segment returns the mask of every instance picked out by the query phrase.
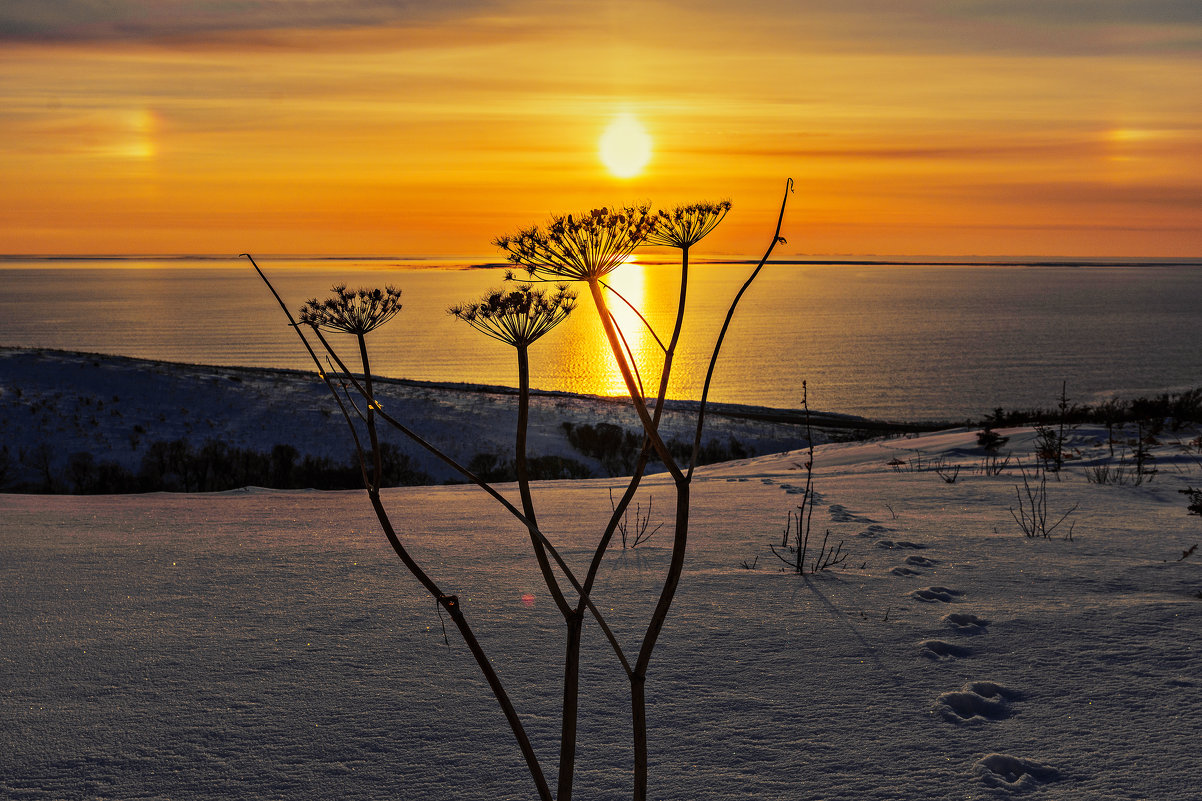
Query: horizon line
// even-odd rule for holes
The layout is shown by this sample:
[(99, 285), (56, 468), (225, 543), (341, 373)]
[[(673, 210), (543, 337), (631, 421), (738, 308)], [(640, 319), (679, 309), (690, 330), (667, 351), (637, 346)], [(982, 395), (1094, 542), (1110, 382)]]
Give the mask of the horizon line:
[[(853, 254), (817, 255), (803, 254), (792, 258), (770, 259), (765, 264), (807, 266), (1053, 266), (1076, 267), (1141, 266), (1202, 266), (1202, 255), (1172, 256), (1119, 257), (967, 254), (963, 255), (903, 255)], [(258, 259), (322, 262), (366, 261), (371, 262), (390, 261), (428, 263), (430, 267), (443, 266), (470, 269), (491, 269), (515, 266), (508, 261), (482, 256), (405, 254), (361, 255), (265, 254)], [(0, 254), (0, 262), (120, 262), (143, 261), (182, 262), (197, 261), (240, 261), (243, 256), (231, 254), (15, 254)], [(757, 264), (759, 259), (719, 255), (693, 256), (693, 264)], [(647, 264), (669, 264), (676, 262), (667, 255), (655, 254), (641, 260)]]

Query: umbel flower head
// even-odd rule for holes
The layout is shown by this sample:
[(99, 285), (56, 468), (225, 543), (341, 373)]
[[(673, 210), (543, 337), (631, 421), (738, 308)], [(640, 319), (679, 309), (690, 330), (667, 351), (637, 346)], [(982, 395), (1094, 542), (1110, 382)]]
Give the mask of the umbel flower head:
[(401, 290), (389, 285), (384, 288), (348, 290), (344, 283), (331, 287), (335, 295), (321, 302), (315, 299), (308, 300), (300, 309), (300, 323), (319, 328), (362, 336), (392, 319), (401, 309), (400, 299)]
[(677, 206), (672, 209), (659, 212), (655, 227), (646, 238), (646, 244), (674, 247), (684, 249), (690, 247), (708, 235), (724, 218), (731, 207), (731, 201), (724, 200), (716, 203), (704, 202)]
[(554, 293), (541, 289), (535, 289), (529, 284), (522, 284), (509, 291), (493, 290), (483, 296), (479, 302), (454, 306), (448, 309), (448, 313), (465, 322), (494, 339), (516, 346), (528, 346), (549, 331), (570, 314), (575, 307), (576, 293), (570, 290), (566, 284), (557, 285)]
[(543, 228), (537, 226), (520, 231), (516, 235), (499, 237), (493, 243), (507, 252), (509, 261), (524, 268), (532, 279), (546, 281), (596, 281), (613, 271), (639, 246), (655, 227), (656, 216), (647, 205), (612, 208), (605, 207), (574, 216), (570, 214), (553, 217)]

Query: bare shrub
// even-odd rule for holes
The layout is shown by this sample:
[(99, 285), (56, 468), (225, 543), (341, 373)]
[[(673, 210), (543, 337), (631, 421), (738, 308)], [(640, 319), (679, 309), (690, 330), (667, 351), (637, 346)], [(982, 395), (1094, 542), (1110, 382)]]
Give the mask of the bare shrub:
[(831, 533), (827, 530), (817, 553), (811, 561), (807, 561), (810, 539), (812, 514), (815, 503), (815, 494), (813, 482), (814, 454), (813, 439), (808, 406), (808, 391), (807, 382), (803, 381), (802, 407), (804, 411), (807, 439), (807, 460), (798, 466), (805, 470), (806, 478), (801, 501), (796, 510), (787, 512), (786, 521), (779, 550), (775, 544), (770, 546), (774, 555), (799, 575), (813, 574), (845, 562), (849, 555), (842, 553), (842, 539), (832, 552), (826, 547)]
[(956, 482), (961, 468), (959, 465), (949, 464), (945, 460), (941, 460), (938, 464), (934, 466), (934, 470), (946, 483), (953, 484)]
[[(1049, 539), (1054, 531), (1078, 508), (1079, 504), (1075, 504), (1049, 525), (1047, 493), (1047, 471), (1034, 467), (1034, 476), (1029, 476), (1022, 462), (1017, 462), (1023, 484), (1021, 488), (1016, 485), (1015, 490), (1019, 505), (1017, 511), (1011, 506), (1010, 513), (1026, 537)], [(1063, 539), (1071, 541), (1075, 523), (1071, 523)], [(1037, 479), (1033, 486), (1031, 478)]]
[(1009, 454), (1003, 457), (993, 454), (985, 456), (979, 468), (982, 475), (991, 477), (1000, 475), (1009, 465), (1011, 458)]
[[(624, 511), (618, 525), (622, 549), (635, 548), (649, 540), (663, 525), (662, 521), (648, 532), (651, 520), (653, 496), (648, 496), (648, 507), (645, 514), (642, 510), (640, 502), (636, 504), (634, 526), (630, 524), (629, 505)], [(612, 487), (608, 492), (612, 511), (617, 513), (617, 505), (614, 500)]]

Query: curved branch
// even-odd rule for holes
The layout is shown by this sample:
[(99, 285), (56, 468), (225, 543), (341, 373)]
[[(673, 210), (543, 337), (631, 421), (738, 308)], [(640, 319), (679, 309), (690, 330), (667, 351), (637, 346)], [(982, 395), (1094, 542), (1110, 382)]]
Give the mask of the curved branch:
[(538, 529), (528, 470), (526, 446), (529, 403), (529, 360), (527, 344), (517, 344), (519, 383), (519, 403), (515, 450), (515, 464), (523, 513), (529, 523), (530, 538), (540, 572), (556, 606), (567, 619), (572, 613), (572, 608), (566, 600), (549, 564), (544, 547), (534, 533)]
[(641, 397), (645, 398), (645, 390), (638, 365), (632, 350), (621, 328), (611, 310), (607, 310), (608, 314), (625, 350), (636, 379)]
[(649, 322), (636, 306), (610, 285), (603, 281), (600, 281), (601, 285), (625, 303), (639, 318), (644, 324), (648, 331), (653, 337), (662, 350), (667, 350), (663, 343)]
[(757, 266), (736, 295), (727, 313), (714, 347), (708, 367), (699, 407), (697, 423), (693, 447), (687, 474), (690, 479), (695, 469), (699, 453), (706, 405), (712, 377), (723, 341), (737, 307), (742, 297), (764, 266), (777, 244), (781, 241), (780, 232), (788, 196), (793, 190), (793, 179), (788, 178), (775, 231), (771, 242)]
[(687, 480), (661, 438), (646, 406), (645, 398), (640, 395), (634, 377), (623, 353), (618, 334), (613, 324), (612, 315), (605, 301), (600, 284), (591, 280), (588, 284), (612, 353), (622, 375), (633, 404), (643, 426), (645, 434), (650, 441), (656, 453), (674, 480), (679, 483)]

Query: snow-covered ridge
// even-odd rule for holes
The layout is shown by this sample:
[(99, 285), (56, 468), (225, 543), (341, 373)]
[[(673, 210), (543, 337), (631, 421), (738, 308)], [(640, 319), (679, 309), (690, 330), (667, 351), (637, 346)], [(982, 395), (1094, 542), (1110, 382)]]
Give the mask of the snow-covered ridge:
[[(8, 454), (8, 487), (44, 488), (46, 470), (56, 476), (59, 491), (72, 489), (66, 473), (72, 454), (89, 453), (95, 463), (110, 462), (136, 473), (151, 443), (182, 440), (197, 448), (210, 441), (260, 452), (270, 452), (275, 445), (291, 445), (301, 455), (349, 463), (352, 447), (340, 414), (325, 386), (311, 371), (190, 365), (115, 356), (29, 348), (0, 348), (0, 439)], [(376, 386), (383, 408), (465, 465), (480, 453), (511, 459), (516, 418), (516, 390), (504, 387), (379, 379)], [(609, 474), (599, 461), (574, 449), (562, 426), (607, 423), (635, 432), (640, 426), (628, 400), (536, 390), (531, 399), (529, 454), (573, 460), (597, 477)], [(800, 447), (805, 441), (804, 419), (799, 411), (713, 403), (707, 409), (705, 442), (736, 455), (773, 453)], [(904, 430), (896, 426), (844, 415), (813, 414), (816, 442), (869, 431)], [(432, 484), (460, 478), (450, 468), (400, 435), (390, 431), (387, 437)], [(691, 401), (670, 401), (663, 422), (664, 438), (691, 441), (698, 403)]]
[[(1040, 801), (1197, 801), (1202, 771), (1197, 755), (1202, 703), (1202, 560), (1202, 519), (1188, 515), (1179, 488), (1202, 485), (1196, 429), (1162, 432), (1152, 450), (1158, 474), (1137, 484), (1091, 484), (1088, 470), (1110, 460), (1107, 428), (1085, 424), (1070, 431), (1064, 472), (1045, 487), (1050, 515), (1076, 507), (1074, 538), (1026, 539), (1010, 514), (1038, 436), (1029, 428), (999, 429), (1010, 463), (997, 475), (973, 468), (986, 458), (972, 429), (818, 447), (814, 456), (814, 531), (844, 542), (845, 564), (807, 577), (790, 574), (771, 552), (805, 482), (801, 452), (767, 455), (700, 468), (694, 477), (692, 534), (681, 588), (648, 674), (651, 797), (662, 800), (988, 801), (1018, 797)], [(404, 570), (380, 533), (362, 492), (257, 491), (93, 497), (0, 495), (0, 688), (0, 798), (329, 799), (525, 799), (535, 794), (503, 719), (455, 631), (444, 641), (436, 604)], [(382, 496), (411, 551), (465, 607), (549, 770), (555, 765), (563, 624), (538, 575), (524, 530), (474, 486), (386, 488)], [(631, 763), (626, 682), (602, 635), (591, 625), (585, 635), (578, 799), (628, 799)], [(607, 554), (595, 593), (624, 648), (640, 638), (670, 554), (662, 531), (645, 546)], [(605, 481), (555, 481), (533, 486), (541, 525), (576, 570), (586, 566), (609, 508)], [(653, 475), (639, 493), (657, 520), (670, 519), (671, 482)], [(963, 467), (953, 484), (932, 468), (939, 463)]]

